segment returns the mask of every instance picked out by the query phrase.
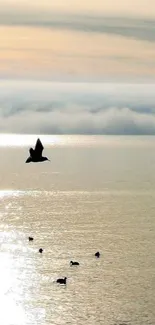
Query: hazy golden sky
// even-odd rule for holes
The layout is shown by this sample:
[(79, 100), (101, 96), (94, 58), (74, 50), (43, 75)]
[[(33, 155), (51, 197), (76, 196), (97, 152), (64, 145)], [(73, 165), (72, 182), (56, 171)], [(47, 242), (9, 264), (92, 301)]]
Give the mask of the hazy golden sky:
[(28, 0), (1, 0), (1, 6), (9, 7), (7, 5), (18, 6), (25, 6), (28, 8), (34, 8), (38, 9), (40, 8), (54, 10), (59, 10), (67, 12), (76, 12), (74, 11), (83, 12), (90, 12), (90, 11), (98, 13), (109, 14), (126, 14), (141, 15), (145, 16), (147, 15), (151, 16), (155, 16), (155, 0), (115, 0), (110, 0), (106, 1), (100, 0), (87, 0), (83, 1), (75, 0), (64, 0), (66, 1), (59, 0), (55, 1), (49, 0), (32, 0), (34, 1)]
[(56, 2), (44, 0), (33, 1), (27, 0), (7, 0), (1, 1), (0, 8), (0, 72), (1, 78), (19, 78), (63, 80), (76, 80), (81, 81), (86, 80), (90, 81), (95, 80), (124, 79), (145, 79), (154, 78), (155, 72), (155, 0), (136, 0), (132, 1), (122, 0), (115, 1), (111, 0), (107, 2), (100, 0), (91, 1), (67, 0), (63, 1), (57, 0)]

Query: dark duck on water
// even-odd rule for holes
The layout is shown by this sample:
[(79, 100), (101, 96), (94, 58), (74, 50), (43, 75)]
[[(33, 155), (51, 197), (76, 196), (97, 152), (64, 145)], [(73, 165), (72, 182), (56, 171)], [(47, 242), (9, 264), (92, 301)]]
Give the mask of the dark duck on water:
[(63, 278), (60, 278), (55, 281), (60, 284), (65, 284), (66, 286), (66, 283), (67, 277)]
[(70, 266), (78, 266), (79, 264), (79, 262), (76, 262), (70, 261)]
[(32, 148), (29, 149), (30, 156), (27, 158), (26, 163), (35, 162), (42, 162), (48, 160), (48, 161), (50, 160), (46, 157), (42, 156), (42, 151), (43, 153), (44, 148), (39, 138), (38, 138), (34, 149)]
[(34, 238), (30, 236), (28, 237), (29, 241), (33, 241)]
[(98, 258), (100, 257), (100, 252), (98, 250), (95, 254), (95, 257)]

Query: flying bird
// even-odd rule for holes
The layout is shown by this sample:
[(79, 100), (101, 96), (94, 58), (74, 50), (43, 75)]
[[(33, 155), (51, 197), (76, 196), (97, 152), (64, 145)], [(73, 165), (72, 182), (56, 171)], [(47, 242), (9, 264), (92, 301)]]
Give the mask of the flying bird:
[(39, 138), (38, 138), (34, 149), (32, 148), (29, 149), (30, 156), (27, 158), (26, 163), (35, 162), (42, 162), (48, 160), (48, 161), (50, 160), (46, 157), (44, 157), (43, 158), (42, 153), (44, 149), (44, 148)]

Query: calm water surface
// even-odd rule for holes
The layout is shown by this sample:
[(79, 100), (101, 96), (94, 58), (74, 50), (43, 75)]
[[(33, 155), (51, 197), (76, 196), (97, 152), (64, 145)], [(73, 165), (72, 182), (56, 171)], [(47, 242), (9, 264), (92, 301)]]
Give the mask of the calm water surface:
[[(35, 142), (37, 136), (0, 136), (0, 247), (0, 325), (25, 325), (29, 324), (46, 325), (62, 325), (66, 324), (87, 325), (155, 325), (155, 257), (154, 253), (155, 239), (155, 137), (135, 137), (67, 136), (41, 137), (45, 145), (45, 154), (51, 159), (51, 163), (47, 162), (38, 164), (25, 164), (29, 146)], [(56, 285), (56, 278), (67, 276), (67, 287)], [(80, 267), (70, 267), (69, 260), (75, 260), (80, 263)], [(97, 261), (93, 255), (98, 249), (101, 253), (101, 258)], [(34, 242), (28, 243), (28, 235), (34, 236)], [(41, 246), (45, 250), (41, 256), (37, 251)]]

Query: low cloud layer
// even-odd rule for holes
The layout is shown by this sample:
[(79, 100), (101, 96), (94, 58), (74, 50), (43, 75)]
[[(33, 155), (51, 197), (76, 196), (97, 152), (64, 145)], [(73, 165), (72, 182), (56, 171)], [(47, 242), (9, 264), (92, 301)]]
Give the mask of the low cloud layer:
[(23, 112), (17, 117), (16, 115), (10, 116), (7, 118), (0, 118), (0, 125), (2, 132), (20, 133), (41, 134), (113, 134), (122, 135), (143, 134), (155, 134), (155, 115), (140, 114), (135, 112), (128, 108), (124, 108), (120, 109), (116, 107), (101, 111), (96, 113), (92, 112), (87, 109), (79, 107), (72, 107), (72, 111), (70, 108), (64, 109), (64, 111), (56, 110), (51, 111), (53, 112), (46, 112), (46, 115), (42, 112), (33, 111)]
[(91, 84), (57, 84), (47, 83), (43, 84), (39, 83), (35, 83), (31, 85), (27, 83), (20, 84), (8, 83), (0, 84), (0, 127), (1, 133), (8, 133), (53, 134), (146, 134), (155, 134), (155, 104), (154, 85), (143, 85)]

